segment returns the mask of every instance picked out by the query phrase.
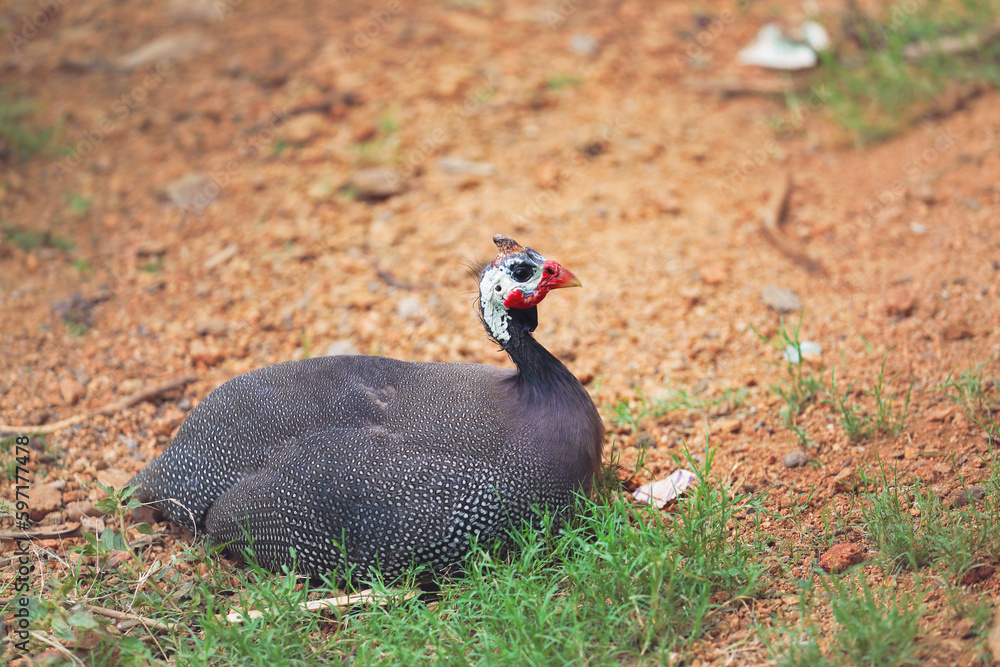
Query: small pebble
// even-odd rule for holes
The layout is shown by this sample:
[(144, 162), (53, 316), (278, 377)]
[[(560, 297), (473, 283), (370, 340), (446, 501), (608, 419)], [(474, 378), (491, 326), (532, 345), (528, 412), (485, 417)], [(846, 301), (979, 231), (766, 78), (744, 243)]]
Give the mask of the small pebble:
[(842, 543), (834, 546), (821, 556), (819, 563), (821, 568), (826, 571), (835, 574), (843, 572), (849, 568), (859, 563), (863, 560), (863, 551), (861, 546), (853, 543)]
[(420, 300), (415, 296), (407, 296), (400, 299), (397, 305), (397, 314), (402, 318), (407, 319), (415, 316), (420, 313), (422, 308)]
[(984, 487), (978, 486), (971, 486), (958, 492), (951, 505), (956, 508), (967, 505), (971, 502), (977, 501), (983, 499), (986, 494)]
[(790, 452), (783, 457), (782, 463), (787, 468), (795, 468), (803, 466), (808, 463), (808, 457), (806, 453), (800, 450)]
[(376, 201), (386, 199), (404, 192), (406, 188), (405, 183), (399, 174), (394, 170), (384, 166), (356, 171), (350, 180), (350, 185), (356, 192), (357, 198), (364, 201)]
[(800, 298), (790, 289), (769, 285), (762, 290), (761, 297), (765, 304), (780, 314), (785, 314), (801, 310), (802, 306)]
[(591, 56), (597, 52), (599, 45), (598, 41), (593, 37), (589, 35), (581, 33), (576, 33), (570, 37), (570, 47), (577, 55), (584, 56)]

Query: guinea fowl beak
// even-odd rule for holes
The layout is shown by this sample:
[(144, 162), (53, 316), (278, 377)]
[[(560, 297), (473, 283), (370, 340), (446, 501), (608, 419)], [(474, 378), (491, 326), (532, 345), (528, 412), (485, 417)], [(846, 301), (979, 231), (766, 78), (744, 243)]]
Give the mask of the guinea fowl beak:
[(583, 286), (581, 282), (571, 271), (566, 269), (556, 262), (551, 260), (546, 260), (543, 265), (543, 277), (539, 283), (538, 287), (547, 291), (552, 289)]

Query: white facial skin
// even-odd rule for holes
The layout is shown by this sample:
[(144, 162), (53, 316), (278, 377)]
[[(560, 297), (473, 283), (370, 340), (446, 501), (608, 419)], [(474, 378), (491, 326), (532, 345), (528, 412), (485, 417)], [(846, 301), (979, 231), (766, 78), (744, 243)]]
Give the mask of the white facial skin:
[[(521, 257), (504, 260), (499, 267), (492, 266), (484, 272), (480, 285), (480, 296), (484, 321), (495, 339), (502, 345), (510, 340), (508, 328), (510, 317), (504, 302), (511, 293), (517, 290), (526, 295), (530, 295), (534, 293), (543, 276), (542, 266), (545, 260), (540, 256), (532, 257), (529, 265)], [(517, 269), (526, 265), (533, 271), (526, 276), (520, 274)], [(516, 278), (527, 278), (520, 281)]]

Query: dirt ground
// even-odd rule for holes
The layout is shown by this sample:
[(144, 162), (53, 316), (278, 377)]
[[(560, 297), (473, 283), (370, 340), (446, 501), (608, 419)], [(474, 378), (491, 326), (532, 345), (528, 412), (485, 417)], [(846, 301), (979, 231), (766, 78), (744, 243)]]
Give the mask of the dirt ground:
[[(57, 124), (67, 152), (4, 165), (0, 178), (2, 330), (0, 334), (0, 424), (40, 425), (67, 418), (178, 377), (195, 376), (186, 386), (55, 432), (31, 461), (36, 484), (55, 484), (62, 495), (38, 518), (47, 526), (65, 523), (68, 503), (99, 499), (93, 478), (120, 485), (163, 450), (190, 408), (227, 378), (279, 361), (351, 350), (409, 360), (510, 364), (481, 331), (467, 265), (493, 255), (492, 233), (506, 233), (571, 269), (585, 285), (545, 300), (537, 337), (581, 378), (601, 407), (682, 388), (706, 399), (747, 388), (747, 402), (703, 412), (682, 410), (642, 421), (639, 431), (612, 422), (613, 408), (602, 411), (624, 466), (634, 466), (642, 440), (649, 475), (668, 474), (684, 442), (701, 442), (706, 424), (717, 452), (714, 473), (741, 490), (817, 488), (806, 524), (819, 525), (820, 507), (848, 502), (832, 481), (845, 466), (882, 459), (919, 476), (945, 499), (984, 476), (990, 440), (934, 387), (951, 373), (1000, 357), (1000, 119), (993, 91), (881, 144), (859, 148), (833, 121), (820, 94), (797, 115), (772, 95), (719, 95), (717, 82), (735, 80), (759, 86), (799, 81), (738, 66), (734, 54), (773, 16), (790, 23), (805, 18), (799, 3), (754, 3), (739, 13), (726, 3), (460, 1), (425, 6), (402, 0), (280, 3), (177, 0), (148, 4), (66, 2), (15, 51), (5, 39), (0, 83), (38, 101), (38, 123)], [(826, 404), (808, 408), (802, 418), (811, 466), (784, 468), (783, 455), (803, 447), (777, 417), (782, 402), (768, 387), (781, 379), (780, 355), (753, 332), (777, 333), (780, 315), (761, 298), (768, 285), (790, 289), (803, 304), (801, 336), (823, 348), (812, 367), (871, 388), (883, 359), (894, 387), (913, 387), (904, 433), (850, 442)], [(957, 664), (972, 658), (944, 614), (924, 629), (928, 664)], [(737, 610), (705, 639), (701, 660), (720, 661), (752, 633), (750, 614)], [(823, 549), (789, 567), (788, 586), (757, 606), (759, 618), (780, 607)], [(792, 182), (777, 244), (761, 231), (761, 221), (788, 177)], [(17, 0), (0, 11), (12, 32), (40, 6)], [(815, 9), (834, 25), (841, 5), (821, 0)], [(804, 539), (788, 521), (769, 529), (799, 544)], [(38, 245), (18, 243), (14, 229), (43, 233)], [(976, 586), (997, 600), (1000, 583), (994, 576)], [(859, 533), (843, 537), (873, 549)], [(736, 658), (759, 663), (762, 652)]]

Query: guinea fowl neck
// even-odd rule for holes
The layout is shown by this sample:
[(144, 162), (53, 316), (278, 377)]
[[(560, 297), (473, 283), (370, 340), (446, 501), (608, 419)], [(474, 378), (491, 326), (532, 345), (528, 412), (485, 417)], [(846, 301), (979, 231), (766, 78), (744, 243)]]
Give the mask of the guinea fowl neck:
[(583, 392), (582, 386), (566, 366), (534, 339), (531, 333), (537, 323), (537, 312), (535, 308), (528, 309), (510, 309), (511, 322), (508, 331), (510, 335), (509, 340), (501, 344), (517, 368), (516, 384), (530, 399), (554, 394), (574, 387)]

